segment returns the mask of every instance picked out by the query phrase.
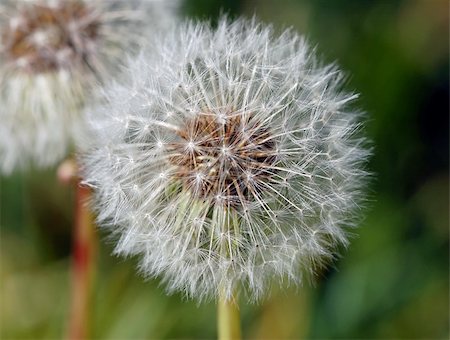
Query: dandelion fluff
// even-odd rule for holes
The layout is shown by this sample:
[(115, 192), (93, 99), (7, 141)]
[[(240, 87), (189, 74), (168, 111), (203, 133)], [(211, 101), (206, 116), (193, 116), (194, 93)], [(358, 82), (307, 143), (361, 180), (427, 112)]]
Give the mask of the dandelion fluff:
[(358, 96), (342, 91), (343, 76), (336, 66), (319, 63), (303, 38), (290, 30), (276, 36), (271, 28), (253, 21), (242, 20), (232, 23), (224, 18), (214, 30), (207, 23), (188, 23), (168, 32), (167, 36), (152, 43), (152, 49), (129, 64), (124, 80), (104, 90), (104, 104), (91, 110), (90, 124), (97, 137), (96, 144), (83, 158), (85, 181), (95, 189), (99, 222), (110, 229), (117, 240), (116, 253), (126, 256), (140, 255), (140, 271), (147, 277), (161, 276), (169, 292), (182, 291), (186, 296), (201, 299), (216, 297), (222, 290), (229, 299), (234, 289), (241, 286), (254, 301), (264, 296), (275, 280), (300, 284), (305, 273), (311, 273), (334, 256), (336, 246), (348, 244), (347, 230), (354, 226), (366, 175), (364, 165), (368, 155), (365, 140), (359, 136), (361, 114), (348, 105)]
[(0, 7), (0, 172), (7, 174), (19, 167), (31, 163), (40, 167), (52, 165), (66, 155), (77, 135), (83, 131), (80, 111), (94, 86), (114, 75), (125, 52), (130, 54), (142, 42), (143, 38), (153, 32), (167, 27), (175, 12), (175, 2), (149, 1), (136, 1), (104, 0), (95, 1), (67, 0), (33, 0), (29, 1), (6, 1)]

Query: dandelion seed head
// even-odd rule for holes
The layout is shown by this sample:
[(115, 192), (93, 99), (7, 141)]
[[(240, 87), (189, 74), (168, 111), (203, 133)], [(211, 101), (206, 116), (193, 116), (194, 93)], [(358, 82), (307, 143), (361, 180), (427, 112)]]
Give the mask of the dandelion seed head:
[(112, 0), (87, 1), (81, 0), (37, 0), (23, 1), (3, 0), (0, 5), (0, 172), (5, 175), (25, 166), (49, 167), (61, 160), (77, 143), (83, 146), (87, 140), (82, 109), (92, 98), (92, 89), (117, 74), (125, 55), (133, 55), (141, 43), (153, 34), (157, 34), (175, 19), (178, 5), (176, 1), (150, 0), (134, 0), (130, 1)]
[[(301, 284), (305, 274), (309, 275), (333, 258), (338, 245), (348, 245), (348, 228), (354, 228), (364, 193), (364, 183), (368, 174), (363, 168), (370, 151), (360, 133), (362, 114), (349, 103), (357, 97), (342, 90), (343, 76), (336, 66), (320, 64), (304, 39), (290, 30), (276, 36), (271, 27), (260, 24), (255, 20), (231, 22), (224, 18), (215, 30), (206, 23), (188, 23), (167, 31), (165, 36), (154, 41), (151, 49), (129, 63), (125, 78), (104, 90), (104, 104), (90, 110), (90, 124), (97, 142), (82, 159), (85, 181), (95, 189), (99, 223), (109, 228), (117, 241), (116, 254), (140, 256), (140, 270), (146, 276), (161, 276), (169, 292), (178, 291), (201, 300), (217, 296), (220, 289), (230, 296), (234, 289), (241, 286), (253, 301), (265, 297), (274, 281)], [(140, 187), (139, 194), (132, 190), (134, 183)], [(133, 156), (134, 163), (123, 162)]]
[[(99, 17), (95, 12), (95, 8), (81, 1), (63, 1), (53, 5), (43, 2), (32, 3), (19, 9), (19, 16), (12, 17), (3, 32), (2, 37), (6, 62), (13, 63), (24, 71), (36, 73), (51, 71), (75, 62), (81, 62), (89, 52), (90, 43), (96, 40), (100, 23)], [(74, 59), (64, 63), (68, 59)], [(16, 63), (17, 59), (21, 63)]]

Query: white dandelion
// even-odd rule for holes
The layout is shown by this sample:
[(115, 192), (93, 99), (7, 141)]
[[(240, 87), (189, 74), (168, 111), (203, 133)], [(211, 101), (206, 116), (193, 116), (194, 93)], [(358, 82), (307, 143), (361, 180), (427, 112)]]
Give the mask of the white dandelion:
[(65, 156), (73, 144), (73, 140), (76, 134), (82, 132), (80, 112), (94, 85), (103, 81), (115, 73), (125, 52), (130, 54), (136, 48), (144, 37), (168, 26), (175, 16), (175, 2), (151, 1), (138, 1), (102, 0), (96, 1), (68, 0), (33, 0), (29, 1), (6, 1), (0, 8), (0, 172), (7, 174), (17, 168), (30, 163), (40, 167), (52, 165)]
[(85, 180), (96, 190), (96, 205), (100, 223), (110, 228), (117, 240), (116, 253), (127, 256), (140, 254), (140, 270), (146, 277), (161, 276), (170, 291), (181, 291), (187, 296), (202, 299), (218, 296), (220, 291), (229, 299), (239, 286), (254, 300), (261, 298), (276, 280), (300, 284), (304, 273), (311, 273), (335, 255), (336, 246), (348, 244), (347, 229), (354, 227), (367, 175), (364, 165), (369, 153), (365, 140), (360, 136), (361, 116), (350, 104), (358, 96), (342, 90), (343, 75), (336, 66), (320, 64), (302, 37), (291, 31), (276, 36), (271, 28), (252, 21), (241, 20), (233, 23), (223, 19), (215, 30), (205, 23), (189, 23), (172, 30), (163, 38), (153, 42), (151, 51), (144, 53), (129, 65), (124, 81), (112, 85), (104, 91), (104, 104), (91, 110), (90, 124), (97, 136), (96, 147), (82, 158)]

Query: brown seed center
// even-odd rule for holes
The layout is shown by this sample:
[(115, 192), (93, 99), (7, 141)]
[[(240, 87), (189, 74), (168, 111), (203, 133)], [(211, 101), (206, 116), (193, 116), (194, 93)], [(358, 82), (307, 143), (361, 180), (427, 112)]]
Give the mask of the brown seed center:
[(241, 207), (251, 200), (259, 199), (261, 189), (261, 181), (268, 181), (273, 173), (272, 167), (276, 161), (276, 144), (269, 130), (239, 114), (232, 114), (221, 117), (215, 114), (208, 113), (199, 115), (187, 121), (183, 129), (179, 132), (179, 141), (170, 144), (169, 148), (173, 155), (170, 159), (171, 164), (177, 167), (176, 175), (182, 182), (195, 196), (205, 200), (213, 200), (226, 206)]

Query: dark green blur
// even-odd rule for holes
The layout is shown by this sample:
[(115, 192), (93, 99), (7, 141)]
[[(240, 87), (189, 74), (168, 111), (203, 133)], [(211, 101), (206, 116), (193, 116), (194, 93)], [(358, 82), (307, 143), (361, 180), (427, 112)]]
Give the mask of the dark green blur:
[[(307, 37), (326, 62), (336, 61), (348, 74), (348, 89), (362, 93), (357, 104), (368, 113), (367, 133), (373, 142), (374, 154), (368, 167), (376, 174), (371, 183), (366, 216), (347, 250), (343, 249), (333, 267), (321, 273), (313, 283), (301, 288), (274, 292), (268, 300), (258, 306), (242, 304), (242, 325), (245, 338), (262, 339), (394, 338), (443, 339), (449, 337), (449, 92), (448, 0), (330, 0), (312, 1), (248, 0), (187, 0), (182, 8), (187, 17), (215, 19), (222, 11), (233, 17), (255, 15), (280, 30), (290, 26)], [(0, 194), (1, 253), (0, 264), (0, 339), (38, 339), (61, 338), (66, 334), (70, 278), (69, 274), (73, 196), (72, 190), (57, 183), (54, 170), (17, 175), (1, 179)], [(100, 339), (215, 338), (215, 307), (213, 303), (197, 306), (195, 302), (183, 300), (180, 295), (166, 296), (157, 281), (146, 282), (135, 273), (136, 259), (126, 260), (110, 256), (112, 246), (102, 233), (98, 264), (96, 292), (92, 311), (93, 337)]]

